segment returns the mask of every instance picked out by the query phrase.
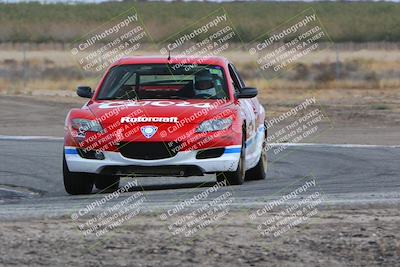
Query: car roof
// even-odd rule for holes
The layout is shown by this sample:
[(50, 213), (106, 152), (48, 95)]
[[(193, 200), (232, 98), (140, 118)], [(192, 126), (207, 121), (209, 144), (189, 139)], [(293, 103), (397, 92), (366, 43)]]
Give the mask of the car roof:
[(174, 57), (172, 55), (170, 59), (168, 59), (168, 56), (131, 56), (129, 57), (123, 57), (111, 65), (114, 66), (122, 65), (137, 64), (166, 64), (170, 63), (175, 64), (179, 63), (186, 64), (197, 64), (216, 65), (223, 66), (229, 62), (226, 58), (217, 56), (209, 57)]

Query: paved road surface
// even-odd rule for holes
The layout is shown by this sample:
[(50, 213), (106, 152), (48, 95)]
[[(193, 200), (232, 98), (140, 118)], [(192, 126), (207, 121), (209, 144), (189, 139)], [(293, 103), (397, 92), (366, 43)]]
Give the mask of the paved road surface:
[[(268, 179), (260, 181), (251, 181), (239, 186), (220, 188), (219, 192), (231, 191), (235, 199), (235, 205), (249, 207), (262, 205), (273, 199), (277, 199), (303, 185), (307, 180), (315, 179), (316, 185), (314, 189), (324, 196), (325, 203), (340, 203), (344, 204), (359, 203), (385, 202), (394, 203), (400, 200), (400, 148), (391, 146), (317, 145), (299, 145), (287, 146), (285, 150), (276, 155), (270, 150)], [(80, 207), (102, 198), (107, 193), (95, 192), (89, 196), (70, 196), (65, 193), (62, 181), (62, 140), (15, 140), (4, 138), (0, 142), (1, 151), (0, 156), (0, 217), (17, 216), (46, 216), (68, 214)], [(137, 180), (140, 186), (134, 187), (133, 191), (144, 189), (147, 199), (147, 208), (151, 211), (173, 206), (183, 200), (200, 193), (215, 184), (215, 177), (211, 176), (188, 178), (141, 178)], [(129, 192), (120, 196), (120, 200), (128, 197), (133, 193)], [(124, 179), (121, 184), (126, 184), (131, 179)]]

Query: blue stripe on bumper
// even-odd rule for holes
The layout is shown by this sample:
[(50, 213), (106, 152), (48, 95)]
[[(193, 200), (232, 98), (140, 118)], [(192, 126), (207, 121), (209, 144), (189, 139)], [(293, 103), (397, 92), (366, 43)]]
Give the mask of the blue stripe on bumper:
[(65, 154), (74, 155), (74, 154), (78, 154), (78, 151), (74, 148), (68, 148), (70, 149), (65, 149)]
[(239, 148), (225, 148), (224, 153), (240, 153), (241, 149), (242, 148), (237, 147)]

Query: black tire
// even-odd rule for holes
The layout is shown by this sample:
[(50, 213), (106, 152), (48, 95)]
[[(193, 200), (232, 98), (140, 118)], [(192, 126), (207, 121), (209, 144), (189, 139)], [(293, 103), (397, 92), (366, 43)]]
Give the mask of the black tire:
[(227, 185), (239, 185), (243, 184), (245, 175), (245, 132), (243, 132), (242, 137), (242, 143), (239, 162), (237, 170), (232, 172), (225, 172), (217, 173), (217, 181), (220, 182), (227, 180)]
[(121, 177), (113, 176), (108, 176), (100, 175), (96, 175), (95, 182), (95, 187), (101, 190), (107, 189), (108, 190), (116, 190), (119, 188), (120, 178)]
[(262, 180), (266, 178), (266, 176), (268, 165), (267, 149), (266, 145), (266, 141), (264, 139), (261, 155), (257, 165), (250, 169), (246, 172), (245, 180)]
[(72, 195), (89, 194), (92, 192), (94, 181), (93, 176), (92, 174), (75, 172), (70, 172), (67, 165), (65, 158), (65, 153), (63, 156), (63, 177), (64, 185), (66, 192)]

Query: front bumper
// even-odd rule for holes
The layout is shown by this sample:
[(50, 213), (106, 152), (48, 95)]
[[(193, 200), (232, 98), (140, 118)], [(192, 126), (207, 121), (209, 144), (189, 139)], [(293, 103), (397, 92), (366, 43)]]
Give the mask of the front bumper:
[[(202, 159), (196, 159), (197, 150), (179, 152), (174, 156), (169, 158), (154, 160), (143, 160), (126, 158), (118, 152), (103, 151), (104, 160), (87, 159), (80, 156), (76, 147), (65, 146), (65, 157), (69, 171), (74, 172), (79, 172), (101, 174), (112, 174), (122, 176), (132, 175), (145, 176), (159, 176), (163, 175), (172, 176), (183, 176), (200, 175), (206, 173), (211, 173), (227, 171), (235, 171), (238, 166), (240, 155), (240, 145), (226, 147), (223, 154), (219, 157)], [(154, 173), (151, 172), (153, 168)]]

